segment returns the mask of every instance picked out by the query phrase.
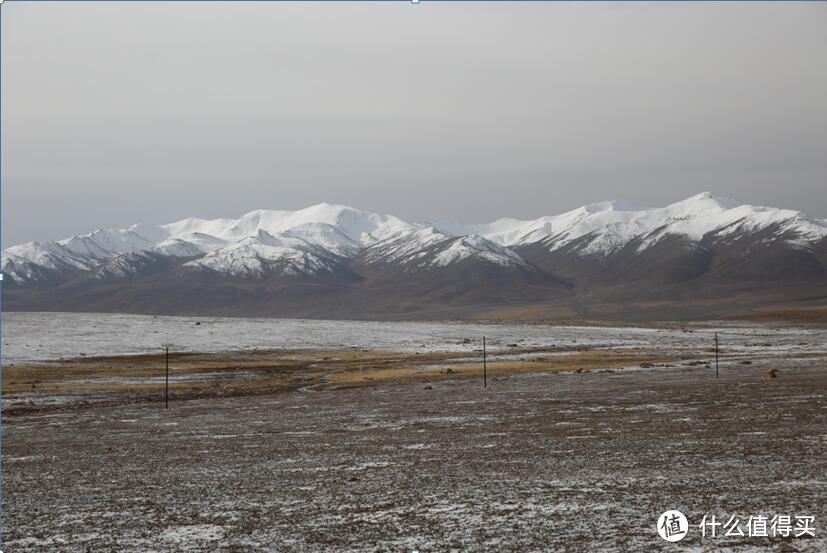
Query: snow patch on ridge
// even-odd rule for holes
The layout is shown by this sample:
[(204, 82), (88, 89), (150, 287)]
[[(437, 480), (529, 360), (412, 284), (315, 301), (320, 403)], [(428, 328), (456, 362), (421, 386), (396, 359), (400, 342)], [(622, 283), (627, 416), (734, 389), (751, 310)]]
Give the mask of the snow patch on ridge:
[(379, 243), (365, 251), (363, 260), (368, 264), (385, 263), (395, 263), (419, 268), (426, 267), (444, 267), (471, 258), (476, 258), (486, 262), (505, 267), (519, 267), (529, 270), (533, 268), (513, 251), (479, 235), (455, 236), (434, 227), (428, 227), (411, 234), (404, 234)]
[(260, 229), (255, 236), (250, 236), (226, 247), (212, 251), (203, 257), (189, 262), (184, 265), (196, 268), (206, 269), (237, 277), (260, 277), (268, 275), (287, 276), (295, 276), (334, 272), (341, 265), (336, 257), (325, 249), (309, 243), (299, 238), (273, 236)]
[(506, 267), (513, 266), (531, 270), (531, 266), (527, 263), (515, 252), (481, 236), (473, 234), (456, 238), (444, 249), (438, 252), (434, 257), (433, 266), (443, 267), (473, 257), (481, 259), (494, 264)]

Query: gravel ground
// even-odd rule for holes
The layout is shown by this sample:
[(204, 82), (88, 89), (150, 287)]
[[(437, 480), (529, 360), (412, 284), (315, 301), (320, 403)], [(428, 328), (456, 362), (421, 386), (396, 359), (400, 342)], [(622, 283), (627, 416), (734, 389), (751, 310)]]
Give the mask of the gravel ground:
[[(385, 382), (344, 389), (300, 390), (261, 396), (175, 401), (167, 413), (157, 404), (103, 406), (84, 410), (29, 413), (5, 419), (3, 429), (4, 551), (214, 551), (365, 552), (534, 551), (827, 551), (827, 378), (822, 359), (779, 361), (778, 379), (762, 380), (760, 364), (728, 366), (719, 379), (703, 367), (650, 370), (493, 376), (486, 391), (478, 380), (462, 379), (434, 382)], [(738, 515), (744, 529), (749, 515), (814, 515), (815, 538), (702, 538), (697, 525), (705, 514), (725, 520)], [(687, 537), (676, 545), (663, 541), (656, 532), (657, 515), (670, 509), (682, 510), (691, 523)]]

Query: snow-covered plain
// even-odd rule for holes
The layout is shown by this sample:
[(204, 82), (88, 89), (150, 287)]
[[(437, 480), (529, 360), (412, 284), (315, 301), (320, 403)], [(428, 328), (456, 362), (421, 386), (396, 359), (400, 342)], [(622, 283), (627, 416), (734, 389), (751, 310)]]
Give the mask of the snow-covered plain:
[(254, 349), (275, 350), (307, 349), (325, 351), (351, 349), (409, 352), (458, 351), (479, 351), (483, 335), (492, 350), (507, 349), (514, 343), (521, 348), (626, 347), (698, 348), (711, 346), (714, 332), (719, 332), (722, 345), (731, 353), (770, 349), (794, 354), (823, 350), (827, 342), (827, 330), (817, 328), (771, 327), (765, 325), (734, 323), (694, 324), (683, 327), (645, 328), (641, 327), (569, 326), (533, 324), (485, 324), (442, 322), (396, 322), (245, 318), (170, 317), (116, 314), (36, 313), (2, 313), (2, 358), (5, 363), (13, 363), (90, 356), (157, 353), (166, 343), (179, 352), (228, 352)]

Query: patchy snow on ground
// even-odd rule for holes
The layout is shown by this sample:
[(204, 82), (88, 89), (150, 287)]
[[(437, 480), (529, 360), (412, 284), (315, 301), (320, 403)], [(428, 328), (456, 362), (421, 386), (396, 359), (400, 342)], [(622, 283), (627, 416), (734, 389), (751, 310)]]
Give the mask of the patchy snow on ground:
[(821, 350), (827, 342), (827, 330), (815, 328), (779, 328), (741, 323), (717, 323), (713, 325), (687, 325), (685, 329), (575, 326), (532, 324), (489, 324), (434, 322), (395, 322), (244, 318), (171, 317), (111, 314), (38, 313), (2, 313), (3, 342), (2, 353), (4, 363), (12, 363), (89, 356), (159, 353), (167, 343), (174, 351), (220, 352), (258, 349), (369, 350), (440, 352), (481, 352), (483, 335), (490, 349), (495, 350), (517, 345), (521, 348), (576, 348), (595, 347), (612, 348), (659, 347), (664, 349), (713, 347), (714, 333), (718, 332), (721, 345), (729, 354), (776, 350), (792, 354)]
[[(365, 387), (177, 402), (168, 412), (153, 404), (123, 404), (57, 412), (31, 412), (9, 417), (4, 426), (4, 498), (7, 551), (33, 553), (56, 551), (150, 551), (167, 553), (217, 551), (324, 553), (344, 551), (386, 552), (411, 551), (523, 553), (553, 551), (779, 551), (824, 552), (827, 548), (824, 530), (827, 445), (823, 357), (785, 363), (776, 380), (763, 380), (758, 365), (734, 365), (717, 377), (702, 366), (688, 366), (653, 379), (646, 371), (586, 372), (537, 376), (526, 374), (490, 381), (487, 389), (473, 379), (443, 380), (424, 390), (420, 383), (380, 383)], [(740, 515), (742, 527), (750, 514), (815, 516), (815, 538), (703, 537), (697, 524), (712, 513), (720, 520)], [(661, 540), (655, 527), (659, 515), (670, 508), (682, 511), (691, 523), (688, 536), (677, 546)]]
[(169, 527), (160, 534), (161, 539), (175, 544), (183, 550), (201, 550), (198, 546), (204, 545), (204, 542), (209, 542), (219, 540), (223, 538), (225, 534), (224, 528), (220, 526), (208, 524), (200, 525), (188, 525)]

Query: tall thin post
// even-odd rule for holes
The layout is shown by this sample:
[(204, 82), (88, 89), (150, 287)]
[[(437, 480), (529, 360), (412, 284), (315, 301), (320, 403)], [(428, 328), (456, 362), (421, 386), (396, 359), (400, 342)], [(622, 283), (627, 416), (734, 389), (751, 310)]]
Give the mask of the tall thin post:
[(166, 369), (165, 390), (165, 409), (168, 410), (169, 404), (169, 346), (165, 346), (165, 365)]
[(483, 338), (483, 357), (484, 379), (484, 388), (487, 388), (487, 370), (486, 347), (486, 339), (484, 335)]
[(715, 333), (715, 354), (716, 374), (716, 378), (720, 377), (719, 376), (719, 352), (718, 339), (718, 335), (719, 334)]

